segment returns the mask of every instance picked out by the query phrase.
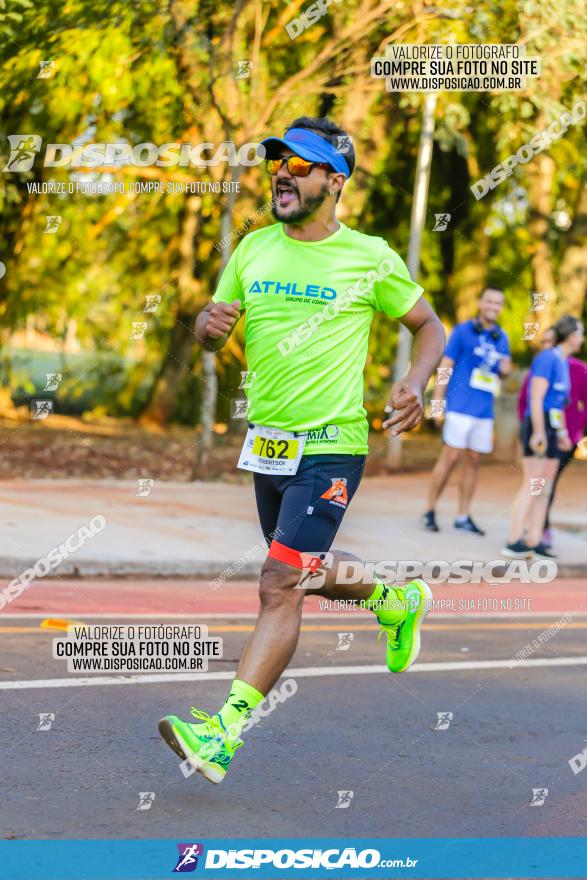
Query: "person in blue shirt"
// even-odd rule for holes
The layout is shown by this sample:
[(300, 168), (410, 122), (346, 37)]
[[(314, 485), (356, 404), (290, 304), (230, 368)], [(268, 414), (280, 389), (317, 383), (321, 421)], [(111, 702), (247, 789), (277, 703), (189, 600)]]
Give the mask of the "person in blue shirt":
[(531, 366), (528, 399), (521, 427), (523, 482), (512, 506), (510, 541), (501, 551), (510, 558), (555, 557), (541, 541), (543, 533), (551, 487), (559, 466), (560, 455), (573, 447), (567, 429), (564, 410), (570, 396), (570, 379), (568, 358), (580, 350), (584, 340), (584, 328), (579, 319), (565, 315), (554, 324), (555, 346), (539, 353), (534, 359)]
[(443, 447), (432, 474), (428, 498), (428, 509), (423, 518), (423, 526), (430, 531), (439, 532), (435, 511), (437, 501), (459, 459), (463, 458), (463, 468), (459, 490), (459, 510), (453, 526), (458, 530), (481, 535), (485, 534), (471, 518), (470, 509), (476, 486), (481, 455), (491, 453), (493, 445), (494, 397), (498, 390), (500, 377), (508, 376), (512, 368), (508, 336), (496, 323), (504, 307), (504, 295), (501, 289), (488, 286), (480, 296), (477, 317), (456, 326), (451, 334), (438, 370), (433, 396), (433, 417), (440, 422), (444, 415)]

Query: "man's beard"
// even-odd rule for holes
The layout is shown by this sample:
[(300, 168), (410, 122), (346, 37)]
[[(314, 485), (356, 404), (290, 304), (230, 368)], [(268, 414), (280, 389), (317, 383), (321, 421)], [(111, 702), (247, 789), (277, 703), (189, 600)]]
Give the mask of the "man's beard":
[(276, 220), (293, 225), (298, 224), (305, 220), (320, 207), (329, 193), (328, 184), (324, 182), (319, 192), (315, 195), (302, 197), (299, 190), (296, 188), (295, 192), (298, 197), (299, 205), (297, 209), (292, 212), (283, 211), (274, 203), (272, 209), (272, 215)]

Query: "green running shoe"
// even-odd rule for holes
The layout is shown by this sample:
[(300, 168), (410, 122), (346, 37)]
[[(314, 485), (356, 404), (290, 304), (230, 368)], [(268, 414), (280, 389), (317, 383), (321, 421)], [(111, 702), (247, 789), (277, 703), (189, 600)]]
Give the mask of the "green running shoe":
[(210, 716), (205, 712), (192, 707), (190, 713), (204, 724), (194, 724), (186, 722), (173, 715), (164, 717), (159, 723), (158, 727), (160, 734), (164, 740), (182, 760), (186, 760), (210, 782), (219, 783), (223, 781), (236, 750), (244, 744), (242, 740), (229, 737), (219, 715)]
[(417, 659), (420, 649), (420, 626), (429, 611), (433, 594), (427, 583), (420, 579), (409, 582), (404, 588), (395, 588), (398, 595), (405, 602), (407, 610), (406, 617), (399, 623), (388, 625), (381, 623), (382, 629), (378, 636), (378, 640), (385, 631), (387, 635), (387, 666), (391, 672), (398, 673), (406, 671)]

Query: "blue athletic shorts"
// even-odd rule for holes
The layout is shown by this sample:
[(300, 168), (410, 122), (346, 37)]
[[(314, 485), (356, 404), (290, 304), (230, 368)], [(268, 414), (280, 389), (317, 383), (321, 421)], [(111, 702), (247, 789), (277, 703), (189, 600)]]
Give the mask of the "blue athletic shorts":
[[(277, 543), (281, 547), (302, 552), (329, 551), (350, 502), (362, 478), (366, 456), (342, 454), (316, 454), (303, 456), (296, 475), (269, 475), (254, 473), (254, 483), (257, 507), (262, 530), (268, 546)], [(293, 564), (291, 560), (279, 556), (272, 547), (271, 555)]]
[[(548, 414), (546, 411), (545, 416), (545, 432), (547, 441), (547, 445), (543, 454), (546, 459), (561, 459), (561, 452), (558, 447), (557, 436), (557, 430), (551, 426), (548, 420)], [(520, 430), (520, 434), (524, 457), (533, 457), (537, 455), (532, 449), (529, 444), (533, 431), (532, 421), (530, 416), (526, 416), (522, 422)]]

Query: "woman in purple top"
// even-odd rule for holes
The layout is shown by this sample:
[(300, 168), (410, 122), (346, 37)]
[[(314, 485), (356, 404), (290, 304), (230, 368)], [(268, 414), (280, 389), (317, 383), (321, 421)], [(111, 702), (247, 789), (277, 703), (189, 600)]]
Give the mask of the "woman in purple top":
[(559, 465), (561, 452), (568, 452), (573, 448), (566, 423), (564, 410), (570, 399), (570, 377), (568, 357), (581, 349), (584, 337), (584, 328), (579, 320), (570, 316), (565, 316), (557, 321), (553, 328), (555, 335), (555, 346), (544, 350), (534, 358), (531, 366), (529, 391), (521, 427), (523, 483), (512, 505), (512, 518), (509, 542), (501, 552), (511, 558), (553, 556), (541, 541), (545, 524), (548, 502)]
[[(583, 438), (587, 424), (587, 363), (574, 357), (569, 357), (568, 361), (571, 387), (569, 402), (564, 411), (567, 429), (572, 446), (570, 450), (559, 450), (559, 465), (554, 478), (548, 505), (544, 531), (541, 543), (548, 549), (552, 546), (552, 535), (550, 527), (550, 513), (560, 475), (573, 458), (575, 450)], [(527, 408), (528, 393), (531, 371), (527, 372), (521, 388), (518, 403), (518, 415), (522, 423)], [(555, 344), (556, 334), (552, 327), (544, 332), (540, 345), (542, 350), (552, 348)]]

